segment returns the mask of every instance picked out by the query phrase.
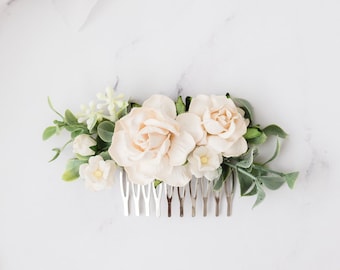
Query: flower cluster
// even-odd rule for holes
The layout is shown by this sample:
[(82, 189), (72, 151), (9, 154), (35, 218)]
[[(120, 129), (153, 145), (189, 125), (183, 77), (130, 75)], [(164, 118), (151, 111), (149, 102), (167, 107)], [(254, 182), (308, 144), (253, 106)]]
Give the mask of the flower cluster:
[[(124, 95), (116, 93), (111, 87), (105, 93), (97, 95), (98, 101), (82, 107), (80, 114), (74, 114), (68, 109), (63, 115), (56, 111), (49, 100), (50, 107), (62, 118), (54, 121), (54, 125), (46, 128), (43, 134), (44, 141), (64, 129), (70, 132), (71, 139), (62, 147), (53, 149), (56, 153), (52, 160), (56, 159), (67, 144), (72, 144), (74, 157), (69, 160), (62, 178), (67, 182), (82, 177), (87, 187), (93, 190), (101, 190), (113, 184), (115, 170), (119, 167), (126, 171), (129, 180), (133, 183), (142, 185), (163, 182), (171, 186), (184, 186), (194, 178), (204, 178), (214, 182), (214, 189), (219, 189), (232, 173), (238, 177), (242, 196), (257, 195), (256, 205), (264, 199), (264, 186), (270, 189), (277, 189), (285, 183), (292, 188), (297, 177), (298, 172), (286, 173), (278, 172), (268, 168), (268, 164), (279, 155), (281, 139), (287, 135), (278, 125), (272, 125), (262, 128), (254, 123), (252, 106), (245, 99), (233, 98), (229, 95), (200, 95), (183, 99), (180, 95), (175, 101), (164, 95), (154, 95), (145, 100), (141, 105), (124, 98)], [(256, 162), (259, 146), (267, 141), (268, 136), (277, 136), (277, 144), (273, 155), (266, 162)]]

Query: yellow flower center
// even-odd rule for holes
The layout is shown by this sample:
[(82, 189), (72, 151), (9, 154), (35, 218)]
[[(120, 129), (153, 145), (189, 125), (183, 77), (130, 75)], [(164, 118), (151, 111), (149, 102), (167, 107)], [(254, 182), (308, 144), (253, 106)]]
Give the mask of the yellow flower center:
[(97, 177), (97, 180), (101, 179), (103, 175), (103, 172), (99, 169), (98, 169), (94, 171), (93, 174), (96, 179)]
[(201, 156), (200, 159), (202, 164), (207, 164), (208, 162), (208, 157), (206, 156)]

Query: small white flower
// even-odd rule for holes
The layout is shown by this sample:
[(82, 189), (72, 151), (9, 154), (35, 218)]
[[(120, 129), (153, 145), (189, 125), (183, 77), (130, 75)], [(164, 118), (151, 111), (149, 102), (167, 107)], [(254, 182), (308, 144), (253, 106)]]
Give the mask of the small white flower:
[(96, 145), (96, 141), (89, 135), (85, 134), (81, 134), (76, 137), (73, 142), (73, 153), (78, 154), (82, 156), (90, 156), (95, 154), (95, 153), (90, 147), (94, 146)]
[(103, 114), (102, 110), (98, 110), (95, 103), (92, 101), (91, 101), (88, 106), (84, 105), (81, 106), (81, 112), (77, 115), (78, 117), (78, 122), (81, 123), (86, 122), (87, 126), (87, 128), (91, 131), (96, 124), (98, 122), (102, 120), (103, 118)]
[(90, 157), (88, 163), (80, 165), (79, 172), (81, 178), (85, 179), (85, 186), (89, 189), (95, 191), (99, 191), (112, 186), (114, 181), (114, 175), (116, 168), (115, 162), (111, 160), (104, 161), (101, 156), (97, 155), (97, 156)]
[(190, 168), (193, 175), (198, 178), (203, 177), (207, 178), (209, 180), (213, 180), (218, 177), (220, 172), (219, 167), (223, 160), (222, 158), (222, 154), (217, 152), (216, 151), (205, 146), (199, 146), (192, 152), (188, 158)]
[(103, 102), (97, 105), (97, 109), (102, 109), (106, 108), (109, 114), (108, 116), (105, 115), (104, 117), (112, 121), (116, 121), (118, 117), (118, 116), (128, 105), (128, 103), (124, 96), (124, 94), (118, 93), (116, 94), (113, 88), (109, 87), (106, 88), (106, 93), (98, 93), (97, 96), (98, 100)]

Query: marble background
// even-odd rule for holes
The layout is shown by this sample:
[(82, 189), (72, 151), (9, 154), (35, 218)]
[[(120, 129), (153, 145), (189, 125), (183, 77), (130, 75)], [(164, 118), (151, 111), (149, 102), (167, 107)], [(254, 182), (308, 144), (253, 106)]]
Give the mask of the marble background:
[[(284, 1), (218, 0), (88, 0), (80, 1), (54, 0), (0, 0), (0, 117), (1, 121), (0, 240), (0, 270), (107, 269), (284, 269), (333, 270), (340, 269), (339, 248), (340, 208), (340, 182), (338, 153), (339, 115), (338, 99), (340, 62), (340, 2), (336, 0), (288, 0)], [(256, 120), (264, 126), (274, 122), (283, 127), (290, 135), (283, 145), (281, 157), (273, 164), (277, 169), (301, 171), (294, 190), (284, 187), (274, 192), (269, 191), (263, 204), (252, 210), (253, 198), (242, 198), (237, 194), (234, 203), (234, 212), (232, 218), (211, 216), (183, 217), (124, 217), (117, 184), (113, 190), (96, 193), (85, 190), (82, 180), (66, 184), (60, 178), (69, 152), (51, 164), (47, 162), (52, 155), (51, 148), (61, 145), (66, 139), (62, 136), (43, 143), (41, 136), (43, 129), (56, 118), (47, 105), (47, 96), (51, 97), (55, 106), (61, 111), (69, 108), (77, 112), (80, 105), (94, 98), (96, 93), (115, 83), (117, 76), (119, 80), (118, 90), (141, 101), (153, 93), (163, 93), (175, 98), (179, 92), (186, 96), (204, 93), (224, 94), (227, 90), (234, 95), (248, 99), (256, 109)]]

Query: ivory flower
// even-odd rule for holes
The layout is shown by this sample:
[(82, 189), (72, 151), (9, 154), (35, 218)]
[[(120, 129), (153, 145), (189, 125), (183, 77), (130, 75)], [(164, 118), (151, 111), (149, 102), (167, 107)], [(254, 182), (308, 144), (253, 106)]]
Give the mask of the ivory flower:
[(81, 134), (81, 135), (76, 136), (73, 142), (73, 153), (78, 154), (82, 156), (90, 156), (95, 154), (95, 150), (94, 152), (90, 147), (94, 146), (96, 145), (96, 141), (89, 135), (85, 134)]
[[(143, 103), (142, 107), (138, 108), (133, 108), (130, 113), (118, 120), (116, 123), (111, 145), (109, 149), (109, 153), (116, 162), (125, 169), (130, 180), (137, 184), (147, 184), (156, 179), (161, 180), (170, 184), (174, 181), (171, 177), (179, 167), (186, 162), (188, 154), (195, 148), (195, 140), (188, 132), (184, 131), (176, 120), (176, 110), (174, 102), (168, 97), (161, 95), (153, 95)], [(180, 178), (176, 180), (176, 186), (184, 185), (189, 181), (187, 175), (179, 173)]]
[(97, 155), (97, 156), (90, 157), (88, 163), (80, 165), (79, 172), (81, 178), (85, 179), (85, 186), (89, 189), (95, 191), (99, 191), (104, 189), (108, 187), (111, 187), (114, 181), (114, 175), (116, 166), (113, 160), (106, 160), (105, 162), (101, 156)]
[(194, 150), (188, 158), (190, 168), (193, 175), (198, 178), (203, 177), (207, 178), (208, 180), (212, 180), (216, 179), (219, 175), (219, 171), (218, 169), (223, 160), (221, 154), (205, 146), (199, 146)]
[(222, 152), (224, 157), (233, 157), (238, 156), (246, 152), (248, 146), (246, 141), (243, 137), (247, 130), (247, 126), (249, 125), (249, 120), (244, 118), (244, 112), (235, 105), (233, 101), (225, 96), (215, 96), (199, 95), (192, 99), (189, 109), (189, 113), (195, 114), (199, 116), (202, 122), (203, 127), (207, 135), (207, 146), (219, 152)]

